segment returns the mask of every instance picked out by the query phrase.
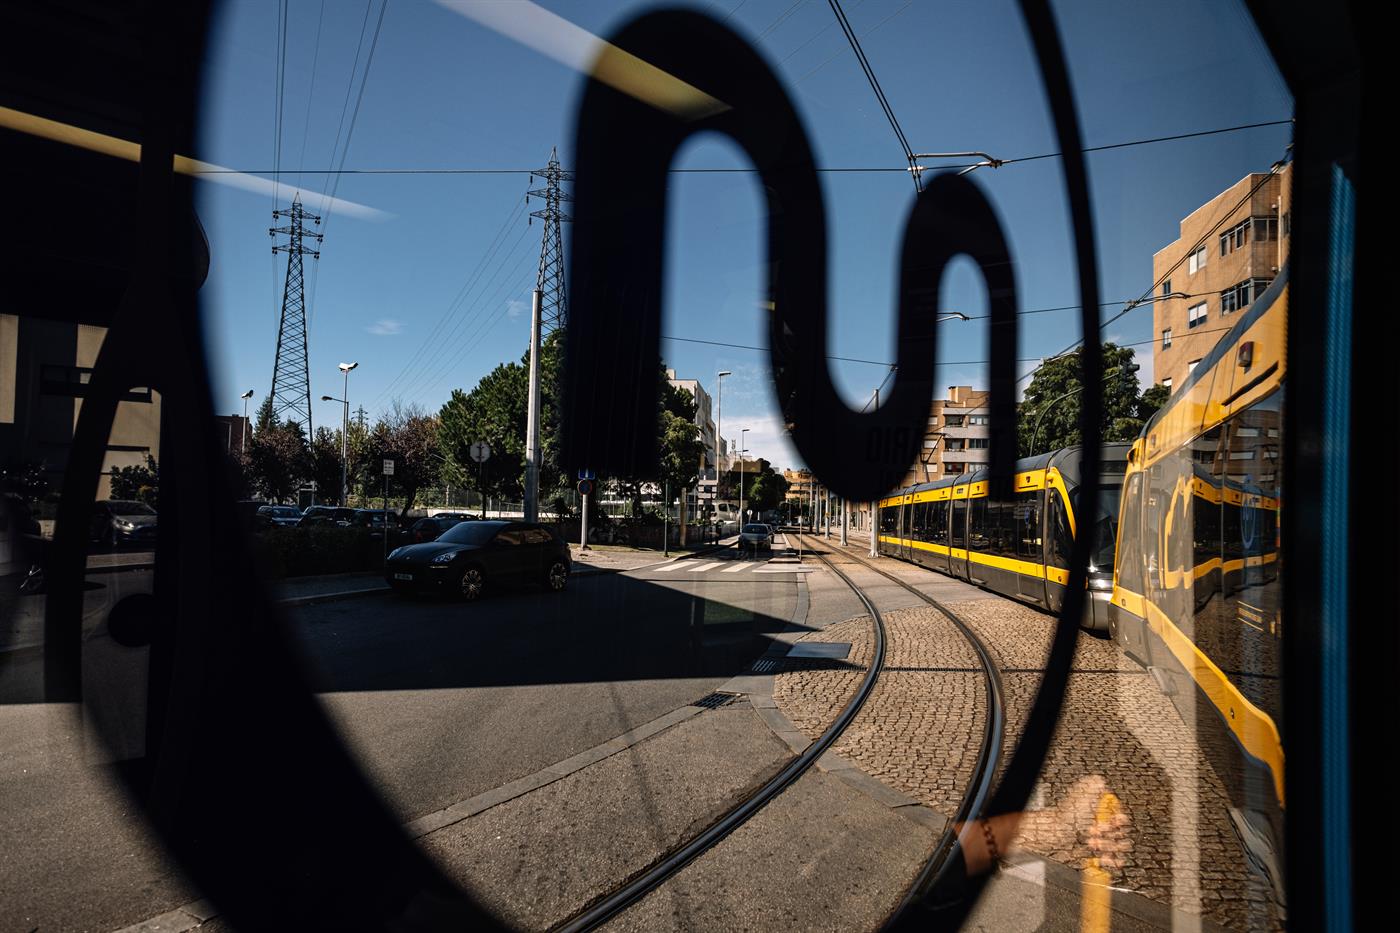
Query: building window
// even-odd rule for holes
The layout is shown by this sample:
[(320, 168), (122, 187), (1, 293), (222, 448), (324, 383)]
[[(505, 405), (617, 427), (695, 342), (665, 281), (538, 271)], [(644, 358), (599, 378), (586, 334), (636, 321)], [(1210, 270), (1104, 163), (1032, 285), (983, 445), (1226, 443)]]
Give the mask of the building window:
[(1188, 269), (1190, 274), (1194, 274), (1206, 266), (1206, 250), (1203, 245), (1190, 254), (1188, 258)]
[(1253, 230), (1256, 241), (1271, 240), (1277, 240), (1279, 230), (1277, 217), (1269, 216), (1252, 217)]
[(1222, 314), (1227, 314), (1247, 307), (1270, 285), (1271, 279), (1256, 278), (1243, 281), (1221, 293), (1221, 308)]
[(1204, 301), (1188, 309), (1188, 327), (1193, 328), (1204, 322), (1207, 318), (1207, 312), (1208, 304)]
[(1172, 328), (1167, 328), (1162, 331), (1162, 349), (1169, 349), (1172, 345)]
[(1172, 385), (1172, 377), (1167, 377), (1161, 380), (1161, 385), (1165, 388), (1170, 392)]
[(1189, 361), (1188, 366), (1188, 374), (1192, 373), (1196, 367), (1201, 361), (1200, 359)]
[(989, 438), (969, 438), (967, 441), (967, 445), (968, 449), (987, 449), (989, 446)]
[(972, 415), (968, 417), (968, 424), (972, 426), (984, 426), (990, 424), (990, 419), (988, 415)]
[(1224, 256), (1247, 245), (1250, 240), (1250, 230), (1254, 229), (1254, 238), (1260, 240), (1272, 240), (1278, 237), (1278, 223), (1275, 217), (1252, 217), (1240, 222), (1219, 236), (1221, 256)]
[(964, 427), (964, 416), (960, 415), (947, 415), (945, 419), (947, 427)]
[(1164, 279), (1161, 289), (1162, 296), (1166, 296), (1170, 294), (1172, 290), (1171, 285), (1171, 278)]

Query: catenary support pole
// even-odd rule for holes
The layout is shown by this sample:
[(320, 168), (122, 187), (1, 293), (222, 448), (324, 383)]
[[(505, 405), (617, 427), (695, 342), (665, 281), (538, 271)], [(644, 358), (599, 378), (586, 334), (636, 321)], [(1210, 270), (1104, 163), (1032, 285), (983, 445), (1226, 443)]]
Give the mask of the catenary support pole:
[(537, 287), (532, 293), (532, 311), (530, 338), (527, 411), (526, 464), (524, 518), (526, 522), (537, 522), (538, 516), (540, 453), (540, 389), (539, 385), (540, 371), (542, 291)]

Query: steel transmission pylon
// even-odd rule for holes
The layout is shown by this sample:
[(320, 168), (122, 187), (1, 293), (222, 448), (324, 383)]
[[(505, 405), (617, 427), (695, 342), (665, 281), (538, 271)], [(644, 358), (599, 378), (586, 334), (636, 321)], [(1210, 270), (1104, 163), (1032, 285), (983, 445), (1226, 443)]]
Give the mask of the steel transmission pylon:
[(536, 288), (542, 293), (541, 302), (542, 334), (564, 329), (567, 324), (567, 300), (564, 277), (564, 255), (562, 243), (561, 223), (571, 221), (572, 217), (563, 211), (562, 203), (573, 199), (562, 190), (562, 182), (573, 180), (573, 173), (561, 169), (557, 156), (557, 149), (553, 149), (548, 166), (532, 173), (530, 182), (538, 175), (545, 180), (545, 187), (531, 190), (526, 195), (527, 205), (531, 196), (543, 199), (546, 205), (541, 209), (530, 213), (530, 217), (543, 219), (544, 225)]
[(321, 217), (306, 212), (297, 196), (288, 210), (273, 210), (274, 220), (285, 219), (289, 222), (284, 226), (269, 228), (269, 236), (284, 234), (290, 238), (287, 242), (274, 244), (273, 253), (286, 252), (288, 256), (271, 396), (274, 421), (281, 422), (291, 420), (303, 425), (308, 439), (312, 439), (312, 431), (307, 334), (306, 329), (302, 255), (307, 254), (319, 259), (319, 251), (305, 245), (304, 241), (312, 238), (318, 245), (323, 239), (322, 234), (303, 230), (305, 221), (310, 220), (316, 225), (320, 225)]

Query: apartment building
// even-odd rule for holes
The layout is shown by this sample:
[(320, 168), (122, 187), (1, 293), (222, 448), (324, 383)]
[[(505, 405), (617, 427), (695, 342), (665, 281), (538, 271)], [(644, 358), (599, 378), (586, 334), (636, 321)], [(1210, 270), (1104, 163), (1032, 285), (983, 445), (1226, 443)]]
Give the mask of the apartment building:
[(986, 466), (989, 461), (990, 429), (989, 390), (975, 390), (969, 386), (950, 386), (947, 398), (932, 401), (919, 460), (906, 475), (904, 485), (929, 482), (960, 473), (971, 472)]
[(1275, 172), (1249, 174), (1181, 220), (1178, 239), (1153, 256), (1153, 283), (1159, 283), (1154, 302), (1154, 379), (1174, 392), (1186, 381), (1196, 365), (1233, 326), (1237, 319), (1272, 282), (1287, 259), (1290, 228), (1290, 167), (1286, 165)]

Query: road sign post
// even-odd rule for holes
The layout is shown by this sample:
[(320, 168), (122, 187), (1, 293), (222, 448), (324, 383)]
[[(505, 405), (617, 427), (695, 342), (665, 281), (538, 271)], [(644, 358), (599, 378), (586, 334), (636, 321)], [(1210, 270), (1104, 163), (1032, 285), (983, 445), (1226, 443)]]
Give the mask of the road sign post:
[(384, 526), (383, 530), (384, 548), (384, 560), (386, 564), (389, 551), (388, 543), (389, 535), (389, 525), (387, 501), (387, 492), (388, 478), (394, 474), (394, 460), (385, 458), (382, 462), (383, 488), (383, 510)]
[(588, 543), (588, 524), (589, 498), (593, 485), (593, 481), (588, 479), (581, 479), (578, 484), (578, 491), (582, 494), (580, 550), (585, 551), (590, 550)]

